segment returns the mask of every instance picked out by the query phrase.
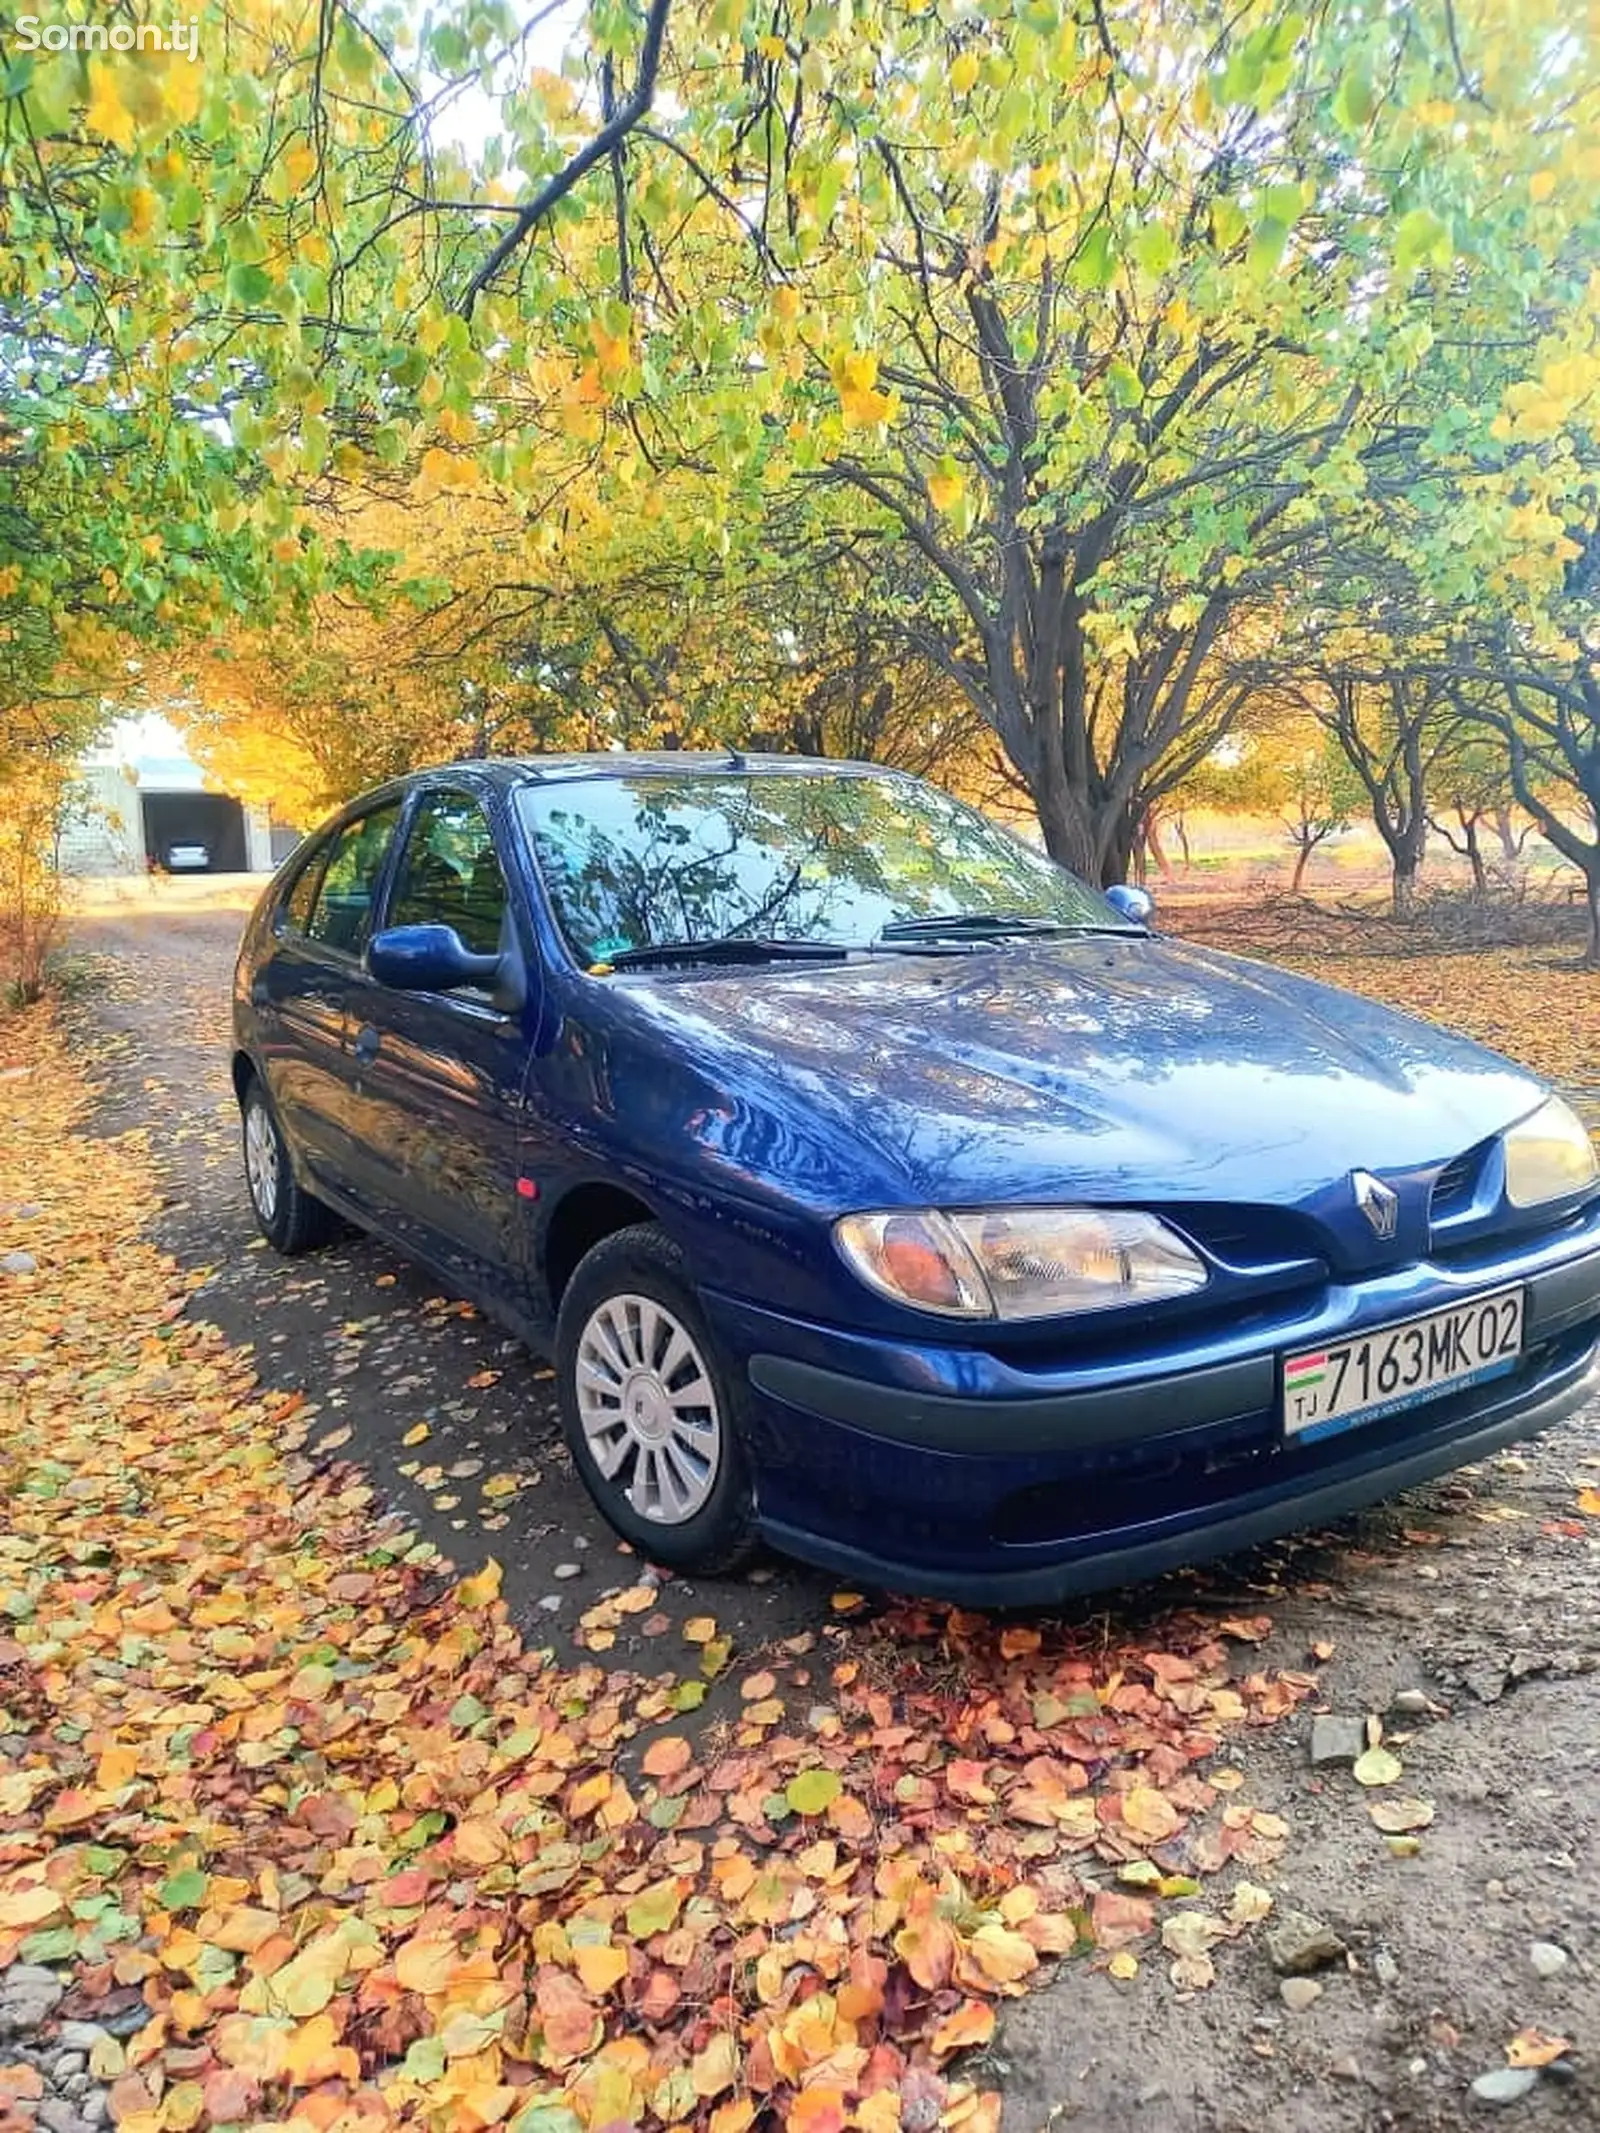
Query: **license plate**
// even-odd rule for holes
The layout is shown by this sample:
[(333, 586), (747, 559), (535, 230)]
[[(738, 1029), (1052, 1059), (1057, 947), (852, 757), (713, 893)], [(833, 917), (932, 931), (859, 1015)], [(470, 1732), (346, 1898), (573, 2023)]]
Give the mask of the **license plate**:
[(1283, 1425), (1286, 1436), (1305, 1440), (1327, 1435), (1401, 1411), (1451, 1389), (1460, 1389), (1513, 1370), (1522, 1350), (1524, 1291), (1518, 1286), (1480, 1297), (1473, 1301), (1286, 1357), (1283, 1366)]

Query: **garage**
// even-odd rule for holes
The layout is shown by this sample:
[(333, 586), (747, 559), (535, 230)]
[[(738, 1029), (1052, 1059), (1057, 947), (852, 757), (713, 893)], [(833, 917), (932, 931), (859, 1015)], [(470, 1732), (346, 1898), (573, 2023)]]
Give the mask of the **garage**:
[(146, 856), (152, 866), (169, 873), (241, 873), (248, 867), (244, 813), (240, 801), (221, 794), (197, 792), (139, 793)]

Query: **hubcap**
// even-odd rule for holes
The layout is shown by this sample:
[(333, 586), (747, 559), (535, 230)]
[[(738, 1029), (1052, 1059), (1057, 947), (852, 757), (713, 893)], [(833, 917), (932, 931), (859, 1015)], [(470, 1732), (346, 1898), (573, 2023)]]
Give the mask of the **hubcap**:
[(576, 1403), (586, 1443), (600, 1474), (624, 1496), (636, 1515), (660, 1524), (683, 1524), (703, 1507), (715, 1483), (720, 1459), (721, 1427), (715, 1392), (704, 1361), (691, 1335), (673, 1313), (650, 1298), (626, 1293), (606, 1300), (592, 1313), (579, 1339), (576, 1367)]
[(248, 1185), (254, 1206), (262, 1220), (270, 1223), (275, 1216), (279, 1194), (279, 1157), (276, 1137), (270, 1118), (259, 1099), (249, 1105), (245, 1125), (245, 1159)]

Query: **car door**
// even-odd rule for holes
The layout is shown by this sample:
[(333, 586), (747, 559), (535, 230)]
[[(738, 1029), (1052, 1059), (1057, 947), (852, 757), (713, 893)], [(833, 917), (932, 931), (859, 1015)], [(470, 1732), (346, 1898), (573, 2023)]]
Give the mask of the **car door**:
[(397, 799), (353, 817), (319, 845), (291, 883), (273, 921), (273, 949), (259, 964), (252, 985), (252, 1003), (262, 1038), (263, 1068), (282, 1126), (297, 1157), (316, 1178), (348, 1194), (357, 1165), (347, 1022), (351, 982), (361, 977), (360, 957), (369, 931), (373, 904), (401, 810)]
[[(517, 1149), (528, 1054), (523, 1014), (504, 1012), (485, 989), (463, 988), (445, 994), (384, 987), (365, 973), (352, 1002), (352, 1055), (360, 1120), (364, 1185), (390, 1224), (436, 1262), (516, 1303), (525, 1295), (524, 1224), (517, 1189)], [(413, 808), (387, 896), (384, 925), (439, 924), (451, 927), (475, 954), (521, 951), (521, 922), (489, 817), (476, 794), (457, 788), (425, 788)]]

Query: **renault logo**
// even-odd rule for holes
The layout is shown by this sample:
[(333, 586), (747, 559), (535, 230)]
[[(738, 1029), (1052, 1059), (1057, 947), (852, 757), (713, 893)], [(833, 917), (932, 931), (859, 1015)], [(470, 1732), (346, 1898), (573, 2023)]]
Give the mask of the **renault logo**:
[(1352, 1184), (1357, 1204), (1380, 1240), (1389, 1241), (1396, 1237), (1400, 1197), (1394, 1191), (1370, 1173), (1358, 1169), (1352, 1175)]

